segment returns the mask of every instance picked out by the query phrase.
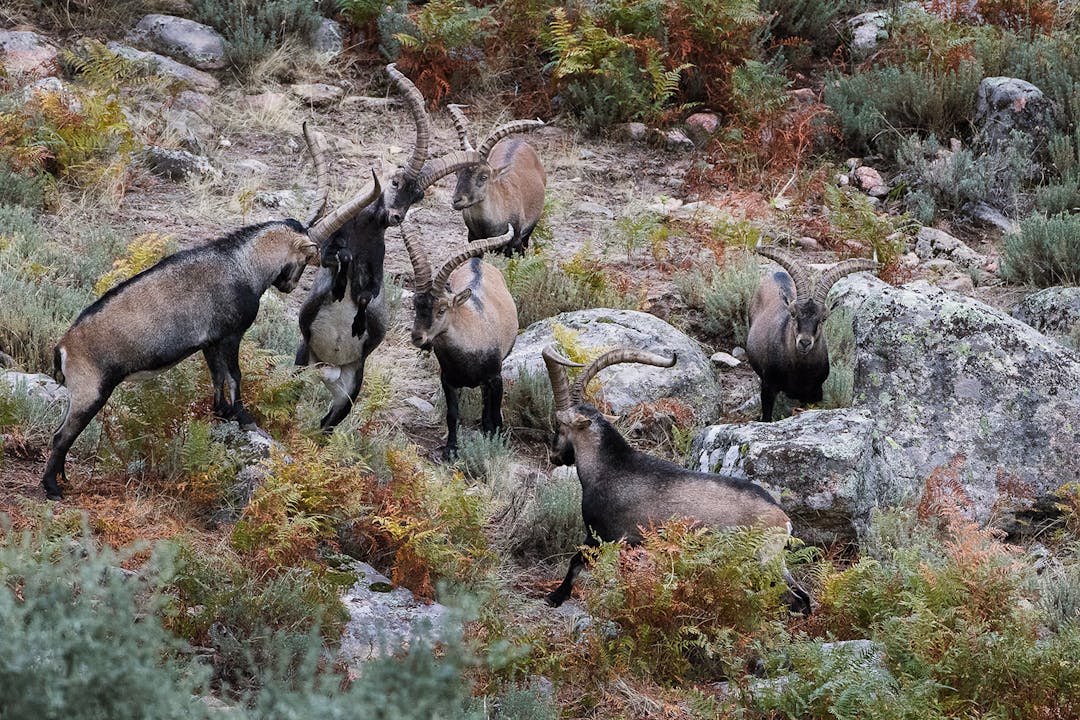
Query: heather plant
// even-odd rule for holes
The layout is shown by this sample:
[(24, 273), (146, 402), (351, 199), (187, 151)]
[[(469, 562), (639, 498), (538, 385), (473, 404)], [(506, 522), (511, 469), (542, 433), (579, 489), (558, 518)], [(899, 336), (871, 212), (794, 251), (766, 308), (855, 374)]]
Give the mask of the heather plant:
[(919, 229), (919, 224), (906, 214), (897, 216), (878, 213), (865, 195), (845, 190), (828, 184), (824, 190), (823, 199), (829, 211), (828, 220), (835, 237), (843, 238), (848, 244), (865, 248), (868, 255), (876, 254), (881, 271), (885, 271), (894, 266)]
[(772, 15), (769, 28), (770, 35), (781, 41), (787, 57), (801, 65), (814, 57), (825, 57), (832, 53), (839, 43), (838, 20), (840, 14), (848, 3), (844, 0), (761, 0), (760, 5), (761, 10)]
[(1018, 231), (1006, 237), (1001, 263), (1000, 275), (1011, 282), (1030, 284), (1039, 287), (1080, 284), (1080, 216), (1063, 213), (1051, 216), (1041, 213), (1035, 213), (1021, 220)]
[(775, 532), (761, 529), (736, 530), (718, 534), (683, 521), (671, 521), (661, 529), (647, 528), (640, 546), (628, 549), (619, 544), (605, 543), (591, 553), (593, 564), (586, 600), (592, 616), (614, 623), (618, 630), (614, 635), (599, 639), (600, 649), (610, 667), (668, 682), (741, 674), (753, 645), (767, 646), (780, 632), (780, 619), (787, 610), (781, 600), (785, 587), (782, 576), (782, 555), (763, 563), (761, 557), (776, 541)]

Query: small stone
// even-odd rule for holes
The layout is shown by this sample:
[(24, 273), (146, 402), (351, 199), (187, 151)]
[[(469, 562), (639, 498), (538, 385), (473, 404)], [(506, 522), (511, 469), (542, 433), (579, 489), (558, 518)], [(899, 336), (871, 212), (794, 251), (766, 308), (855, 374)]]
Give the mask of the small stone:
[(856, 58), (866, 57), (873, 53), (881, 42), (889, 38), (886, 28), (891, 14), (887, 11), (871, 11), (860, 14), (849, 19), (847, 23), (851, 38), (849, 47)]
[(265, 163), (253, 158), (243, 159), (233, 164), (232, 168), (240, 175), (250, 175), (254, 176), (265, 175), (270, 172), (270, 167)]
[(927, 272), (941, 274), (941, 275), (954, 273), (956, 270), (956, 265), (949, 259), (941, 257), (936, 257), (925, 261), (919, 267)]
[(747, 357), (747, 353), (745, 349), (741, 346), (737, 346), (732, 349), (731, 355), (740, 361), (744, 361)]
[(1006, 234), (1014, 233), (1019, 230), (1018, 224), (1004, 215), (1001, 211), (984, 203), (970, 203), (964, 206), (963, 210), (969, 214), (972, 218), (984, 224), (995, 228)]
[(225, 42), (223, 37), (212, 27), (184, 18), (167, 15), (151, 14), (143, 17), (136, 26), (131, 37), (138, 43), (144, 44), (152, 50), (173, 58), (200, 70), (220, 69), (225, 67)]
[(580, 159), (587, 160), (594, 159), (598, 156), (595, 152), (587, 149), (582, 149), (579, 154)]
[(212, 114), (214, 106), (212, 99), (206, 94), (190, 90), (184, 90), (176, 96), (172, 103), (172, 107), (178, 109), (186, 110), (194, 113), (205, 120), (209, 120)]
[(962, 294), (969, 295), (974, 291), (974, 284), (971, 276), (966, 273), (955, 272), (942, 279), (936, 283), (938, 287), (948, 291)]
[(611, 209), (593, 202), (587, 201), (583, 201), (578, 204), (578, 210), (582, 213), (588, 215), (595, 215), (602, 216), (609, 219), (613, 219), (615, 214)]
[(803, 236), (798, 239), (798, 244), (802, 249), (810, 251), (816, 251), (821, 249), (821, 246), (817, 239), (807, 236)]
[(151, 171), (158, 176), (175, 181), (182, 181), (192, 177), (211, 178), (221, 178), (221, 171), (212, 166), (208, 158), (184, 150), (165, 148), (150, 145), (146, 147), (142, 154), (143, 160)]
[(663, 133), (663, 141), (666, 148), (670, 150), (678, 150), (685, 151), (694, 149), (694, 142), (680, 129), (676, 128)]
[(412, 396), (405, 398), (404, 402), (413, 407), (423, 414), (428, 414), (434, 411), (434, 405), (428, 401), (415, 396)]
[(852, 172), (852, 178), (856, 186), (861, 190), (868, 191), (881, 187), (885, 187), (886, 183), (880, 173), (874, 168), (867, 166), (858, 166)]
[(44, 36), (28, 31), (0, 30), (0, 66), (8, 76), (23, 76), (29, 79), (37, 79), (53, 75), (57, 70), (57, 58), (60, 51)]
[(345, 94), (342, 88), (324, 83), (301, 83), (289, 85), (289, 90), (303, 102), (314, 107), (323, 107), (331, 104), (338, 100)]
[(787, 95), (797, 102), (807, 104), (812, 104), (817, 102), (818, 97), (816, 92), (811, 88), (798, 88), (800, 89), (788, 90)]
[(197, 114), (186, 109), (173, 107), (174, 108), (163, 108), (161, 114), (167, 133), (176, 139), (181, 147), (197, 154), (204, 154), (210, 146), (210, 142), (214, 134), (213, 128)]
[(645, 124), (638, 122), (631, 122), (616, 126), (614, 134), (618, 139), (635, 142), (642, 142), (648, 137), (648, 129)]
[(711, 362), (718, 367), (734, 368), (740, 365), (742, 362), (731, 354), (724, 352), (716, 352), (710, 358)]
[(847, 187), (850, 183), (850, 179), (848, 174), (844, 173), (837, 173), (835, 177), (835, 184), (839, 187)]
[(685, 123), (687, 133), (698, 145), (706, 145), (712, 137), (718, 131), (720, 124), (720, 119), (716, 114), (707, 112), (699, 112), (693, 114), (686, 118)]

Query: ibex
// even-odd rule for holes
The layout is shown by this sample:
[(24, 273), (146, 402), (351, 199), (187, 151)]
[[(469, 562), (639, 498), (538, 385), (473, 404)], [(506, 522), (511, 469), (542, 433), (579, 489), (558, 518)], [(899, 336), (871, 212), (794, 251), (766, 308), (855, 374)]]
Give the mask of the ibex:
[(522, 139), (504, 140), (507, 136), (544, 126), (540, 120), (519, 120), (497, 127), (475, 151), (469, 138), (467, 121), (459, 105), (450, 105), (448, 108), (458, 133), (462, 151), (481, 160), (479, 164), (459, 171), (452, 201), (452, 208), (461, 211), (469, 233), (468, 238), (470, 242), (503, 234), (509, 224), (517, 229), (512, 240), (504, 249), (505, 254), (523, 253), (544, 209), (546, 176), (543, 166), (534, 149)]
[(483, 399), (481, 428), (486, 433), (496, 433), (501, 427), (502, 363), (513, 347), (518, 329), (516, 306), (498, 269), (478, 258), (484, 253), (502, 246), (513, 238), (514, 230), (513, 226), (502, 236), (482, 240), (450, 258), (433, 278), (429, 259), (416, 238), (405, 232), (403, 237), (414, 271), (414, 303), (415, 317), (412, 333), (412, 343), (422, 350), (433, 350), (440, 364), (440, 378), (446, 401), (447, 442), (442, 453), (445, 460), (456, 454), (460, 388), (481, 386)]
[(823, 324), (827, 315), (826, 298), (830, 289), (841, 277), (854, 272), (877, 269), (877, 260), (851, 259), (839, 263), (823, 273), (816, 285), (812, 286), (805, 266), (782, 248), (758, 244), (757, 252), (781, 265), (785, 269), (765, 275), (751, 302), (749, 313), (750, 325), (747, 341), (747, 353), (750, 364), (761, 379), (761, 421), (771, 422), (776, 396), (780, 392), (800, 402), (819, 402), (823, 396), (823, 385), (829, 374), (830, 366)]
[[(665, 368), (675, 365), (676, 356), (668, 358), (638, 350), (614, 349), (602, 354), (582, 370), (571, 389), (568, 382), (565, 366), (581, 366), (562, 357), (553, 345), (542, 351), (553, 391), (557, 428), (549, 459), (555, 465), (575, 465), (582, 490), (582, 514), (587, 533), (583, 544), (594, 547), (600, 542), (624, 540), (632, 545), (642, 542), (641, 529), (677, 517), (690, 519), (699, 525), (717, 530), (746, 526), (777, 528), (776, 543), (770, 543), (767, 560), (782, 551), (792, 528), (788, 517), (769, 493), (752, 482), (726, 476), (693, 471), (633, 449), (610, 422), (595, 407), (584, 402), (585, 389), (593, 377), (604, 368), (617, 363), (634, 362)], [(570, 596), (574, 580), (585, 564), (584, 554), (579, 551), (572, 557), (567, 574), (561, 585), (546, 597), (549, 605), (558, 607)], [(792, 609), (802, 612), (810, 611), (810, 597), (784, 568)]]
[[(425, 189), (439, 179), (480, 160), (455, 152), (433, 161), (427, 160), (431, 129), (422, 96), (415, 86), (391, 64), (385, 68), (404, 97), (416, 124), (416, 139), (409, 161), (392, 179), (388, 190), (384, 191), (376, 174), (373, 184), (358, 199), (359, 212), (342, 225), (321, 250), (322, 266), (301, 309), (299, 319), (302, 341), (296, 355), (296, 365), (318, 364), (321, 377), (332, 394), (331, 406), (319, 426), (328, 433), (347, 416), (361, 388), (366, 359), (384, 338), (387, 320), (384, 296), (382, 292), (386, 228), (400, 224), (411, 205), (423, 199)], [(320, 188), (319, 199), (324, 202), (327, 193), (327, 174), (322, 151), (315, 140), (305, 131), (305, 138), (316, 165)]]
[(241, 402), (239, 352), (241, 338), (256, 318), (262, 293), (271, 285), (286, 293), (294, 290), (306, 265), (318, 259), (318, 247), (365, 205), (362, 198), (353, 198), (321, 220), (306, 225), (292, 219), (249, 226), (198, 247), (179, 251), (113, 288), (83, 311), (54, 348), (54, 377), (71, 390), (68, 410), (52, 441), (52, 449), (45, 468), (43, 483), (48, 499), (62, 499), (62, 489), (57, 479), (66, 480), (65, 461), (70, 447), (122, 380), (147, 376), (169, 368), (201, 349), (214, 386), (214, 414), (250, 426), (254, 421)]

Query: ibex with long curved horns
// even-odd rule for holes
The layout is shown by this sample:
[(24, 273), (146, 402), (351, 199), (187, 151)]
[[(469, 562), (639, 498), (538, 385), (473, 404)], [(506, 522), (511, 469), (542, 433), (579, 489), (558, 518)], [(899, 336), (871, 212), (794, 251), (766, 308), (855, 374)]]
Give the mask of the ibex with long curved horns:
[(106, 402), (117, 385), (125, 379), (143, 377), (168, 368), (201, 349), (214, 386), (214, 415), (249, 426), (255, 421), (241, 403), (239, 355), (240, 340), (256, 318), (261, 296), (271, 284), (286, 294), (296, 288), (305, 266), (319, 258), (318, 247), (369, 203), (368, 193), (359, 194), (320, 220), (327, 198), (320, 192), (307, 224), (291, 219), (249, 226), (200, 246), (178, 252), (111, 289), (82, 312), (54, 349), (54, 376), (70, 389), (70, 403), (62, 423), (54, 435), (42, 482), (48, 499), (60, 499), (63, 492), (58, 480), (65, 479), (65, 459), (72, 444)]
[(858, 258), (844, 261), (828, 269), (813, 286), (805, 266), (785, 250), (772, 246), (763, 246), (759, 243), (756, 252), (777, 262), (784, 270), (767, 274), (762, 280), (751, 302), (749, 313), (750, 325), (747, 341), (747, 353), (750, 364), (761, 379), (761, 421), (771, 421), (776, 397), (779, 392), (801, 402), (819, 402), (823, 396), (823, 385), (829, 374), (829, 359), (824, 330), (824, 322), (827, 316), (826, 298), (831, 287), (843, 276), (859, 271), (876, 269), (878, 261)]
[(478, 258), (484, 253), (501, 247), (511, 240), (514, 230), (512, 226), (503, 236), (480, 240), (449, 259), (433, 278), (430, 261), (416, 238), (405, 232), (403, 237), (414, 271), (414, 303), (415, 317), (412, 333), (412, 344), (424, 350), (433, 350), (440, 364), (440, 378), (446, 401), (447, 441), (442, 454), (448, 460), (456, 453), (460, 388), (481, 386), (483, 396), (482, 431), (495, 434), (501, 427), (502, 363), (513, 347), (518, 330), (517, 309), (499, 270)]
[(468, 123), (459, 105), (450, 105), (448, 108), (458, 133), (462, 151), (480, 158), (482, 163), (458, 171), (452, 207), (461, 211), (468, 230), (470, 242), (504, 233), (509, 224), (516, 229), (515, 236), (505, 249), (505, 254), (523, 253), (544, 209), (546, 175), (542, 164), (534, 149), (522, 139), (504, 139), (513, 134), (529, 131), (545, 125), (540, 120), (519, 120), (499, 126), (474, 150), (469, 137)]
[[(384, 190), (376, 174), (373, 183), (356, 201), (359, 211), (333, 223), (334, 231), (322, 248), (322, 266), (301, 309), (299, 318), (302, 341), (296, 355), (297, 365), (318, 364), (321, 376), (332, 395), (331, 407), (320, 423), (323, 432), (329, 432), (346, 417), (362, 386), (366, 358), (384, 339), (387, 321), (384, 296), (382, 292), (386, 228), (401, 223), (411, 205), (423, 199), (425, 190), (440, 178), (479, 162), (479, 158), (466, 157), (461, 153), (452, 153), (435, 160), (427, 160), (432, 127), (419, 90), (391, 64), (387, 66), (387, 72), (403, 96), (417, 126), (413, 151), (406, 165), (392, 177), (389, 189)], [(319, 199), (327, 195), (327, 175), (322, 149), (305, 128), (305, 139), (315, 162), (320, 184)]]
[[(557, 427), (549, 459), (556, 465), (575, 465), (582, 490), (582, 514), (587, 533), (584, 544), (590, 546), (622, 539), (632, 545), (641, 543), (641, 529), (676, 517), (689, 519), (702, 526), (718, 530), (742, 526), (777, 528), (776, 541), (768, 545), (768, 559), (782, 551), (791, 532), (790, 520), (770, 494), (750, 481), (693, 471), (633, 449), (597, 409), (583, 400), (588, 383), (603, 369), (616, 363), (635, 362), (664, 368), (674, 366), (676, 359), (636, 350), (618, 349), (607, 351), (583, 369), (571, 389), (565, 366), (581, 366), (562, 357), (552, 345), (542, 352), (553, 390)], [(546, 598), (551, 606), (560, 606), (571, 594), (573, 581), (586, 562), (580, 550), (572, 557), (567, 574), (561, 585)], [(810, 611), (810, 598), (784, 568), (793, 610)]]

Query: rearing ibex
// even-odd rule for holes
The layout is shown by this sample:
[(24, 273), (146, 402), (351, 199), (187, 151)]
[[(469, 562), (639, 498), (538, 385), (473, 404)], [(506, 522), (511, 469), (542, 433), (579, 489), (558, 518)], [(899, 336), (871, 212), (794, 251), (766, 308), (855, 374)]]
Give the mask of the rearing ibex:
[(749, 313), (750, 325), (746, 346), (749, 362), (761, 380), (761, 421), (771, 421), (776, 397), (779, 392), (801, 402), (819, 402), (823, 396), (823, 385), (829, 374), (830, 367), (823, 324), (827, 315), (826, 298), (830, 289), (841, 277), (854, 272), (877, 269), (877, 261), (858, 258), (844, 261), (827, 270), (812, 287), (806, 267), (785, 250), (774, 246), (763, 246), (759, 243), (757, 252), (781, 265), (785, 269), (765, 275), (751, 302)]
[[(583, 369), (571, 389), (564, 366), (581, 366), (562, 357), (552, 345), (542, 352), (553, 390), (557, 427), (550, 458), (554, 465), (575, 465), (582, 488), (582, 514), (587, 532), (584, 544), (590, 546), (623, 539), (631, 545), (641, 543), (641, 529), (676, 517), (688, 519), (716, 531), (745, 525), (778, 529), (776, 541), (765, 548), (769, 558), (782, 551), (791, 530), (790, 520), (768, 492), (747, 480), (693, 471), (633, 449), (596, 408), (584, 402), (585, 389), (592, 378), (603, 369), (616, 363), (633, 362), (670, 368), (677, 360), (637, 350), (617, 349), (606, 352)], [(574, 579), (584, 565), (584, 555), (579, 551), (572, 558), (564, 582), (546, 598), (550, 605), (559, 606), (570, 596)], [(792, 609), (809, 612), (811, 599), (784, 568)]]
[(481, 386), (483, 395), (482, 430), (486, 433), (495, 433), (502, 427), (502, 363), (513, 347), (518, 329), (516, 306), (498, 269), (478, 258), (482, 253), (501, 247), (514, 236), (512, 228), (500, 237), (481, 240), (447, 260), (433, 279), (430, 261), (416, 238), (405, 232), (403, 237), (414, 271), (414, 303), (415, 317), (411, 340), (417, 348), (434, 351), (440, 366), (440, 378), (446, 401), (447, 440), (443, 453), (444, 460), (451, 458), (456, 451), (460, 388)]
[[(302, 341), (296, 355), (297, 365), (318, 364), (321, 376), (332, 395), (331, 407), (320, 423), (323, 432), (329, 432), (346, 417), (361, 388), (366, 359), (384, 337), (387, 323), (385, 303), (382, 291), (385, 250), (385, 229), (400, 224), (411, 205), (423, 199), (426, 188), (439, 179), (480, 161), (456, 151), (436, 160), (427, 160), (431, 126), (420, 91), (391, 64), (385, 68), (404, 98), (416, 124), (416, 137), (413, 151), (405, 167), (394, 175), (385, 192), (376, 174), (373, 184), (355, 200), (360, 211), (335, 227), (336, 231), (322, 249), (323, 263), (301, 310), (299, 319)], [(316, 165), (320, 186), (320, 202), (327, 196), (327, 176), (323, 153), (316, 141), (305, 130), (305, 138)]]
[(467, 121), (459, 105), (450, 105), (448, 108), (458, 133), (462, 151), (481, 160), (479, 164), (459, 171), (453, 197), (453, 208), (461, 211), (469, 233), (469, 241), (501, 235), (509, 225), (516, 229), (513, 239), (504, 249), (505, 254), (523, 253), (544, 209), (546, 175), (542, 164), (534, 149), (521, 138), (504, 140), (508, 135), (524, 132), (544, 126), (540, 120), (518, 120), (497, 127), (475, 151), (469, 138)]

